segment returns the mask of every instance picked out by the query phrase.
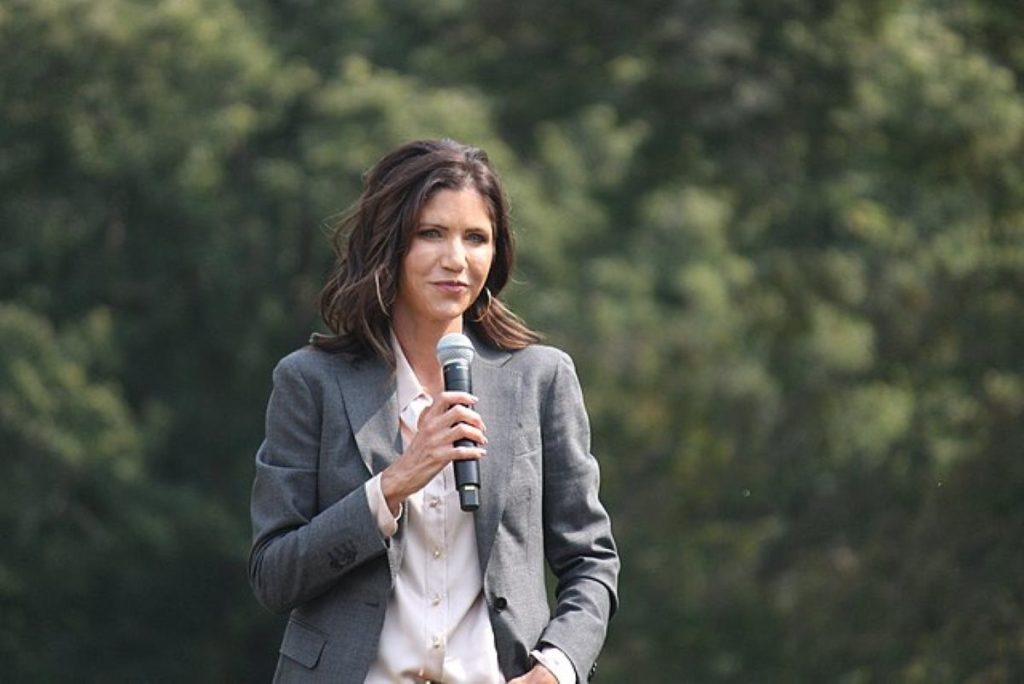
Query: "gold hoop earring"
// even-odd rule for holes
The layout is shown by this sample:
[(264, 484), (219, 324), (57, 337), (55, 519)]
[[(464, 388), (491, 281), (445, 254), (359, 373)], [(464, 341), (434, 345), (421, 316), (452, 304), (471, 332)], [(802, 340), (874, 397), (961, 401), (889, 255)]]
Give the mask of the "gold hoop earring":
[(488, 318), (491, 313), (491, 308), (494, 300), (489, 289), (485, 285), (484, 292), (487, 298), (487, 301), (482, 313), (474, 320), (477, 322), (481, 322), (487, 318)]
[(374, 278), (376, 294), (379, 305), (382, 312), (386, 318), (391, 318), (382, 296), (379, 280), (379, 271), (374, 271)]

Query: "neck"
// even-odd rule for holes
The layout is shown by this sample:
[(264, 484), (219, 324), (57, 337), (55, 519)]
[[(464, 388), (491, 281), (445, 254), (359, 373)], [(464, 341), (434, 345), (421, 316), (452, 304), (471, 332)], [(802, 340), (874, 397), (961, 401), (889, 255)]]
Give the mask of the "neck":
[(437, 343), (445, 334), (464, 331), (461, 317), (448, 322), (442, 322), (411, 320), (405, 316), (395, 315), (392, 321), (392, 328), (406, 358), (417, 377), (429, 392), (437, 392), (443, 390), (443, 382), (440, 364), (437, 359), (436, 352)]

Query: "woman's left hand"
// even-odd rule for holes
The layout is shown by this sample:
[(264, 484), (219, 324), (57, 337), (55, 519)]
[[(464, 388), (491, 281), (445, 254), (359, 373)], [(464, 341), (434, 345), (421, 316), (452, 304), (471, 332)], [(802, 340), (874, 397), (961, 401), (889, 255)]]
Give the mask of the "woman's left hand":
[(554, 675), (545, 667), (537, 662), (529, 672), (508, 682), (508, 684), (559, 684)]

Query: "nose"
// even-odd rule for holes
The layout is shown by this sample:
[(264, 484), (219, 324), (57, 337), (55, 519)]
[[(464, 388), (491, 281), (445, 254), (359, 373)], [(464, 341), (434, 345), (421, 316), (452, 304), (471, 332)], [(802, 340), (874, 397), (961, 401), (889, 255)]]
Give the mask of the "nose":
[(460, 238), (456, 237), (446, 242), (446, 247), (442, 256), (442, 265), (445, 269), (453, 271), (462, 271), (467, 262), (467, 252)]

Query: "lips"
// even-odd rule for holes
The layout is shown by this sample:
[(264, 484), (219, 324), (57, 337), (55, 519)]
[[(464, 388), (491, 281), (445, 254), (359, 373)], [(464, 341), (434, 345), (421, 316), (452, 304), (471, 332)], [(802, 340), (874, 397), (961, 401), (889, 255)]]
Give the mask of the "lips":
[(446, 292), (457, 293), (462, 293), (468, 288), (468, 284), (458, 281), (440, 281), (432, 283), (437, 287)]

